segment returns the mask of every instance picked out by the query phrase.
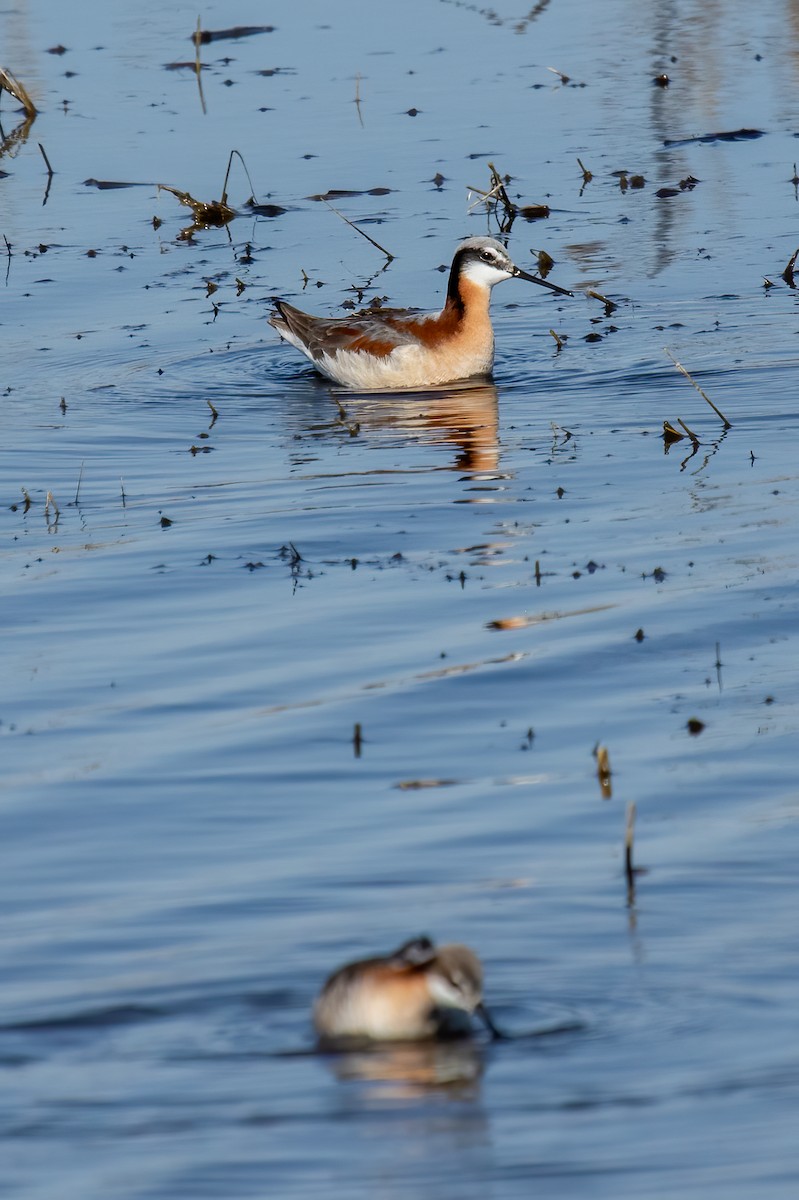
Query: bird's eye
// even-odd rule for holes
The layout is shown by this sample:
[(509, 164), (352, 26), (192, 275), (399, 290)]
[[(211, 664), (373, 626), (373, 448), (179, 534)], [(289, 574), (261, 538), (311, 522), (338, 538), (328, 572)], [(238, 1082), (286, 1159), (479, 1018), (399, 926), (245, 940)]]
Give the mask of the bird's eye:
[(486, 248), (481, 251), (481, 257), (483, 261), (493, 263), (495, 259), (495, 254), (493, 250)]

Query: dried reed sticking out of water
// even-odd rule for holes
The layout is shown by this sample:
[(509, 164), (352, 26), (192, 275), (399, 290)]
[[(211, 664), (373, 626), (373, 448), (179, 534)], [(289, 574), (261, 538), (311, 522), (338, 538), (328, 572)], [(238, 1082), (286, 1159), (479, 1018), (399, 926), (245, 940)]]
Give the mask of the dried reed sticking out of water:
[(636, 871), (633, 865), (634, 832), (636, 813), (636, 806), (633, 801), (627, 804), (626, 817), (625, 844), (625, 873), (627, 885), (627, 901), (628, 907), (633, 907), (635, 900), (635, 877)]
[(393, 261), (395, 256), (381, 245), (363, 230), (344, 215), (326, 200), (327, 205), (336, 215), (368, 241), (385, 256), (389, 262)]
[(354, 102), (361, 127), (364, 128), (364, 123), (361, 108), (360, 85), (361, 77), (360, 73), (357, 73), (355, 79), (355, 95)]
[(37, 109), (23, 84), (18, 81), (7, 69), (0, 67), (0, 92), (6, 90), (21, 103), (28, 119), (31, 120), (37, 116)]
[(731, 423), (724, 415), (716, 405), (707, 395), (690, 374), (675, 357), (668, 348), (664, 348), (665, 352), (672, 361), (678, 370), (692, 385), (718, 416), (723, 423), (726, 429), (731, 428)]
[(603, 800), (612, 798), (612, 793), (611, 778), (612, 774), (607, 747), (603, 745), (597, 745), (595, 751), (595, 755), (597, 763), (597, 775)]
[(614, 312), (617, 307), (617, 304), (599, 292), (593, 289), (588, 289), (585, 294), (589, 297), (600, 301), (605, 307), (605, 316), (609, 317)]

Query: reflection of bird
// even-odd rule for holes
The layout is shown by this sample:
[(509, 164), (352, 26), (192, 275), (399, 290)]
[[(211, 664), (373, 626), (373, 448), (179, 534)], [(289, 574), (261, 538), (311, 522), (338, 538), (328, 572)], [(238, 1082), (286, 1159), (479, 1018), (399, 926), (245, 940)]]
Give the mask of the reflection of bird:
[(497, 389), (492, 382), (467, 382), (423, 390), (407, 389), (390, 394), (380, 393), (360, 395), (347, 405), (347, 416), (357, 422), (362, 431), (385, 431), (397, 435), (408, 434), (422, 445), (452, 446), (457, 449), (451, 464), (458, 470), (473, 473), (489, 473), (497, 470), (499, 463), (499, 422)]
[(538, 283), (564, 295), (573, 294), (517, 267), (499, 242), (489, 237), (473, 237), (460, 243), (453, 259), (445, 305), (439, 314), (421, 314), (402, 309), (367, 310), (346, 318), (321, 318), (307, 314), (280, 300), (270, 322), (282, 337), (306, 355), (321, 373), (346, 387), (370, 390), (430, 386), (489, 374), (494, 360), (494, 336), (489, 314), (490, 292), (495, 283), (514, 277)]
[(463, 1035), (469, 1031), (468, 1014), (478, 1013), (494, 1036), (500, 1036), (482, 1002), (482, 967), (475, 953), (465, 945), (451, 944), (436, 948), (427, 936), (407, 941), (391, 954), (353, 962), (334, 972), (325, 983), (314, 1007), (314, 1021), (317, 1032), (324, 1041), (364, 1038), (376, 1040), (416, 1040)]

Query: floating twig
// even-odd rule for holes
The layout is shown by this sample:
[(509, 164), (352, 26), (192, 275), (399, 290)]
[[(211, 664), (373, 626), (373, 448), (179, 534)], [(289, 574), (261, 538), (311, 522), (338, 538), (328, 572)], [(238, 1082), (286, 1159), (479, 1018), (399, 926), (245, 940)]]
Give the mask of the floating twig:
[(356, 722), (354, 726), (352, 742), (353, 742), (354, 755), (357, 759), (361, 757), (362, 741), (363, 741), (361, 724)]
[(377, 249), (384, 254), (389, 262), (394, 260), (395, 256), (387, 250), (357, 225), (349, 219), (326, 200), (329, 208), (341, 219), (367, 240)]
[(552, 329), (548, 331), (555, 341), (556, 345), (556, 350), (558, 353), (562, 350), (564, 343), (563, 339)]
[(725, 428), (731, 428), (731, 423), (724, 415), (716, 405), (707, 395), (690, 374), (675, 357), (668, 348), (664, 348), (665, 352), (680, 372), (692, 385), (713, 410), (724, 424)]

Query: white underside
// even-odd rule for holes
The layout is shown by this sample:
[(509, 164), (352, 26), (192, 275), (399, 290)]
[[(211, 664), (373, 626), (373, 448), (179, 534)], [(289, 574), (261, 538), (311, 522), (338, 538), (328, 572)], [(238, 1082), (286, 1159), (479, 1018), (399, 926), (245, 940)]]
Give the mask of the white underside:
[(424, 347), (411, 344), (395, 348), (388, 356), (379, 357), (356, 351), (339, 351), (332, 355), (326, 354), (318, 359), (311, 356), (303, 343), (288, 331), (281, 330), (281, 336), (304, 354), (323, 375), (348, 388), (370, 390), (412, 388), (426, 387), (489, 374), (493, 364), (493, 354), (468, 357), (454, 349), (452, 353), (434, 353)]

